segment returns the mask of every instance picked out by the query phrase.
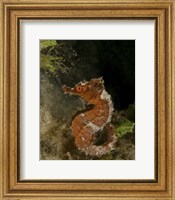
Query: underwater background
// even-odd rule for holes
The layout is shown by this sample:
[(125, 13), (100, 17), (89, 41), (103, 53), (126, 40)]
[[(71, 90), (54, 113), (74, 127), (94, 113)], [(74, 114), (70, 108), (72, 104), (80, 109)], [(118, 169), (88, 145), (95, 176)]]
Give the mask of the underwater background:
[[(40, 40), (40, 159), (43, 160), (105, 160), (135, 160), (135, 40)], [(117, 137), (116, 148), (107, 154), (100, 157), (93, 157), (85, 154), (77, 149), (74, 143), (74, 137), (72, 136), (70, 127), (73, 116), (78, 112), (85, 109), (86, 105), (79, 96), (73, 96), (65, 95), (62, 90), (62, 86), (65, 85), (73, 87), (79, 82), (84, 80), (88, 81), (94, 78), (98, 78), (103, 77), (106, 91), (110, 94), (114, 105), (114, 110), (111, 123), (114, 125), (116, 137)]]

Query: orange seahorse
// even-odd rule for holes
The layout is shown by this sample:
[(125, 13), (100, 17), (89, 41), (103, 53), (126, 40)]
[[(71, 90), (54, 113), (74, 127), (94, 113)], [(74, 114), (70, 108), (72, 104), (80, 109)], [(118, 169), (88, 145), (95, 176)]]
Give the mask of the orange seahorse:
[[(75, 143), (79, 150), (83, 151), (87, 155), (96, 156), (100, 157), (102, 155), (107, 153), (114, 148), (116, 142), (116, 138), (114, 132), (113, 126), (110, 123), (112, 115), (113, 110), (113, 104), (110, 95), (106, 91), (104, 85), (104, 81), (102, 77), (100, 78), (92, 79), (87, 82), (80, 82), (73, 88), (68, 87), (64, 85), (62, 88), (64, 92), (73, 95), (78, 95), (83, 99), (89, 104), (93, 105), (92, 109), (87, 110), (83, 110), (80, 114), (76, 115), (72, 121), (71, 125), (72, 133), (75, 138)], [(95, 140), (94, 138), (96, 133), (101, 131), (104, 130), (107, 134), (107, 138), (105, 143), (101, 145), (97, 145), (93, 143)]]

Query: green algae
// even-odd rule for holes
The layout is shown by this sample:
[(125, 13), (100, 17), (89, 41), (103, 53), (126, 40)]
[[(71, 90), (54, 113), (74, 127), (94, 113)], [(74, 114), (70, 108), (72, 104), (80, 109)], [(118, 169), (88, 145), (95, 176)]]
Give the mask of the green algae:
[(66, 67), (62, 65), (62, 57), (57, 57), (50, 55), (46, 55), (41, 53), (40, 58), (40, 67), (45, 70), (50, 72), (50, 73), (54, 75), (57, 74), (58, 70), (62, 70), (60, 71), (64, 72), (68, 69)]
[(56, 41), (57, 40), (40, 40), (40, 45), (41, 49), (54, 46), (57, 44)]
[(132, 133), (134, 128), (134, 123), (133, 123), (130, 121), (126, 119), (126, 121), (122, 122), (120, 125), (115, 128), (115, 130), (117, 137), (122, 137), (127, 134), (130, 133)]

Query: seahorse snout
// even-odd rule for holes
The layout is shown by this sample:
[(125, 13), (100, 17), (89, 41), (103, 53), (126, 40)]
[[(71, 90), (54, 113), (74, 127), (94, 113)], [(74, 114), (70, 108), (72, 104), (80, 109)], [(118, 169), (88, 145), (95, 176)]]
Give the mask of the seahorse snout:
[(70, 94), (74, 94), (76, 92), (74, 90), (76, 89), (68, 87), (65, 85), (64, 86), (63, 84), (62, 89), (64, 92), (65, 93)]

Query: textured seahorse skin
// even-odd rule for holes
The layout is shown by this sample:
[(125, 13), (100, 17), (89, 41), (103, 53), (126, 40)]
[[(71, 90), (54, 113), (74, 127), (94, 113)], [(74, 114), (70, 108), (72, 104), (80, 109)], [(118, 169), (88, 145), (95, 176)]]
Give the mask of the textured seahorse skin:
[[(77, 95), (84, 99), (88, 104), (92, 104), (95, 106), (89, 110), (84, 110), (78, 115), (73, 119), (71, 126), (72, 132), (75, 138), (75, 143), (78, 148), (86, 154), (93, 156), (100, 156), (108, 152), (113, 149), (116, 139), (113, 127), (110, 123), (113, 110), (113, 105), (111, 100), (111, 96), (106, 92), (104, 86), (104, 82), (102, 78), (98, 78), (96, 79), (92, 79), (87, 82), (81, 82), (77, 84), (74, 88), (72, 88), (65, 86), (62, 87), (63, 91), (68, 94)], [(105, 130), (107, 133), (107, 138), (106, 142), (102, 145), (93, 145), (94, 138), (94, 134), (101, 130)]]

